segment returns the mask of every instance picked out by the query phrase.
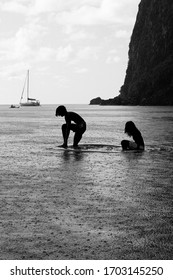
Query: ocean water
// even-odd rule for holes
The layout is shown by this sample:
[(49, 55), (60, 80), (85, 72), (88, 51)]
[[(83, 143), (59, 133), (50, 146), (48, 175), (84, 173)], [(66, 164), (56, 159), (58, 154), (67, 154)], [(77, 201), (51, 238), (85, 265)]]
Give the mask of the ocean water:
[[(68, 110), (77, 112), (86, 120), (87, 130), (83, 136), (80, 144), (92, 144), (90, 149), (86, 149), (82, 152), (57, 148), (62, 143), (61, 126), (64, 122), (63, 117), (55, 118), (56, 105), (44, 105), (40, 107), (12, 109), (5, 105), (0, 107), (0, 139), (1, 143), (0, 156), (0, 216), (1, 224), (0, 231), (1, 239), (0, 243), (1, 259), (172, 259), (173, 245), (172, 235), (173, 167), (173, 107), (112, 106), (67, 105)], [(120, 145), (121, 139), (129, 139), (124, 133), (125, 122), (133, 120), (141, 132), (147, 149), (143, 152), (122, 152)], [(69, 138), (69, 144), (73, 144), (73, 132)]]

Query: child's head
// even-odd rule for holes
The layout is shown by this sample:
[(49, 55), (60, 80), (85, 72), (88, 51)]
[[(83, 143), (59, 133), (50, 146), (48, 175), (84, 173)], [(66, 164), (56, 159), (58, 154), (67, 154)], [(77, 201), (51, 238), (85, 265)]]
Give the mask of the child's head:
[(65, 116), (65, 115), (67, 111), (65, 106), (61, 105), (62, 106), (57, 107), (55, 115), (58, 116), (63, 116), (61, 117)]
[(137, 129), (135, 125), (132, 121), (128, 121), (127, 123), (126, 121), (125, 128), (125, 133), (126, 133), (130, 136), (134, 135), (134, 134), (136, 130)]

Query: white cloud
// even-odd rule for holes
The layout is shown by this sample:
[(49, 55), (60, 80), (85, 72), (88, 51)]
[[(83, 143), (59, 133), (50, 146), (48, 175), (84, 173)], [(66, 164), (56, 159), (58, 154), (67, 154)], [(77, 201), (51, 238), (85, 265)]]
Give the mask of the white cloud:
[(9, 61), (12, 60), (17, 60), (17, 59), (21, 60), (27, 57), (30, 53), (30, 49), (28, 45), (26, 43), (25, 39), (18, 36), (17, 35), (16, 37), (5, 39), (1, 41), (0, 46), (1, 50), (0, 52), (1, 56), (0, 59)]
[(45, 28), (44, 28), (35, 22), (33, 20), (33, 22), (20, 28), (19, 29), (13, 37), (1, 40), (0, 45), (0, 53), (3, 54), (3, 58), (1, 55), (1, 61), (2, 59), (11, 60), (21, 60), (29, 58), (30, 56), (34, 56), (34, 52), (38, 47), (41, 39), (44, 34), (45, 30)]
[(75, 70), (75, 74), (76, 73), (82, 74), (88, 72), (88, 69), (86, 68), (76, 68)]
[(82, 6), (77, 7), (74, 5), (69, 6), (67, 11), (65, 10), (58, 14), (56, 19), (59, 24), (72, 25), (84, 25), (88, 26), (97, 24), (112, 23), (130, 24), (131, 23), (132, 25), (131, 9), (131, 5), (130, 5), (132, 1), (138, 3), (141, 1), (139, 0), (120, 0), (122, 1), (116, 0), (103, 0), (99, 2), (100, 5), (95, 6), (91, 5), (91, 2), (85, 1), (85, 4), (81, 5)]
[(132, 21), (131, 15), (131, 11), (132, 11), (135, 3), (136, 7), (140, 0), (79, 0), (32, 0), (34, 1), (26, 0), (15, 0), (13, 1), (7, 1), (1, 4), (1, 9), (10, 12), (22, 13), (28, 15), (33, 15), (46, 14), (50, 13), (57, 14), (56, 19), (59, 24), (66, 25), (88, 25), (108, 23), (119, 23), (126, 24)]
[(43, 61), (41, 62), (45, 61), (48, 61), (52, 59), (55, 55), (55, 51), (51, 48), (46, 47), (42, 47), (38, 50), (37, 55), (36, 57), (37, 61)]
[(118, 63), (120, 61), (120, 57), (118, 56), (110, 56), (106, 59), (106, 63), (109, 64), (114, 63)]
[(77, 57), (77, 60), (83, 60), (94, 59), (94, 60), (98, 59), (99, 48), (97, 47), (87, 46), (85, 47), (84, 47), (80, 49), (79, 50), (76, 57)]
[(69, 79), (64, 75), (55, 75), (54, 77), (59, 87), (61, 87), (68, 88), (69, 84)]
[(119, 61), (121, 60), (119, 54), (118, 56), (118, 51), (114, 49), (113, 49), (109, 51), (108, 56), (106, 59), (106, 63), (108, 64), (121, 62)]
[(83, 6), (76, 9), (71, 9), (68, 11), (64, 11), (60, 14), (57, 15), (56, 19), (58, 24), (67, 25), (91, 25), (97, 22), (99, 14), (98, 16), (99, 11), (98, 8), (90, 6)]
[(71, 29), (68, 33), (68, 40), (75, 41), (88, 40), (95, 39), (95, 36), (94, 35), (83, 30), (78, 30), (78, 31)]
[(116, 38), (130, 38), (131, 34), (132, 33), (126, 30), (118, 30), (118, 32), (117, 30), (115, 34)]
[(84, 48), (79, 50), (77, 54), (77, 58), (81, 60), (82, 59), (87, 59), (91, 57), (91, 55), (93, 55), (94, 54), (91, 47), (87, 46), (88, 47), (84, 47)]
[(30, 13), (37, 14), (52, 12), (54, 13), (69, 10), (81, 9), (79, 8), (86, 5), (92, 6), (94, 7), (99, 5), (102, 0), (64, 0), (35, 0), (32, 6), (31, 5)]
[(56, 60), (62, 62), (66, 61), (69, 57), (73, 50), (71, 46), (72, 45), (69, 45), (65, 47), (59, 47), (56, 54)]
[(7, 66), (2, 66), (0, 69), (0, 77), (4, 78), (8, 80), (15, 79), (24, 79), (24, 76), (23, 76), (26, 72), (27, 71), (25, 70), (30, 68), (30, 65), (22, 62), (18, 63), (14, 63), (9, 66), (11, 67)]
[(101, 4), (100, 10), (100, 14), (101, 14), (103, 20), (113, 21), (118, 20), (115, 17), (115, 16), (117, 12), (121, 6), (122, 1), (108, 0), (103, 0)]
[(12, 12), (18, 13), (27, 14), (28, 8), (26, 4), (27, 4), (27, 1), (23, 1), (23, 2), (19, 0), (15, 0), (17, 1), (8, 1), (7, 3), (7, 1), (1, 4), (1, 8), (3, 11)]
[(53, 12), (58, 11), (62, 9), (63, 9), (64, 6), (63, 1), (59, 0), (60, 1), (54, 0), (35, 0), (33, 5), (30, 8), (30, 9), (29, 13), (34, 15), (34, 14), (38, 15), (37, 14)]

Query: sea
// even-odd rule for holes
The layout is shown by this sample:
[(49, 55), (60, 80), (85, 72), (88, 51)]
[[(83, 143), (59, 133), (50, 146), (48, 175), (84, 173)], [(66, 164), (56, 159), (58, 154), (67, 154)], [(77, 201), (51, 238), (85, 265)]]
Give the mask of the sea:
[[(0, 243), (1, 259), (7, 260), (12, 259), (173, 259), (173, 219), (172, 214), (173, 190), (173, 107), (163, 106), (107, 106), (66, 104), (67, 110), (76, 112), (84, 118), (87, 124), (87, 129), (81, 141), (81, 150), (65, 149), (57, 147), (63, 143), (61, 127), (64, 122), (64, 118), (54, 116), (57, 104), (34, 107), (9, 108), (9, 105), (0, 105), (0, 218), (1, 222), (0, 233), (1, 239)], [(144, 138), (145, 146), (145, 152), (124, 152), (121, 148), (121, 140), (130, 139), (124, 132), (125, 123), (130, 120), (134, 122)], [(68, 144), (73, 145), (73, 132), (70, 133)]]

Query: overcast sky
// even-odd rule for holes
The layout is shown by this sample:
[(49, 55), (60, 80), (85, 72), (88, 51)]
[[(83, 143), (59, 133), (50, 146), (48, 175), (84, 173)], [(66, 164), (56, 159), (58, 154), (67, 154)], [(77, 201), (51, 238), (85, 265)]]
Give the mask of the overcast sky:
[(136, 18), (138, 7), (140, 0), (10, 0), (0, 0), (0, 104), (5, 104), (18, 103), (21, 95), (27, 69), (30, 69), (30, 96), (41, 100), (41, 104), (60, 104), (75, 103), (88, 104), (91, 99), (99, 96), (104, 99), (113, 97), (119, 94), (120, 87), (123, 85), (128, 61), (128, 51), (130, 39)]

